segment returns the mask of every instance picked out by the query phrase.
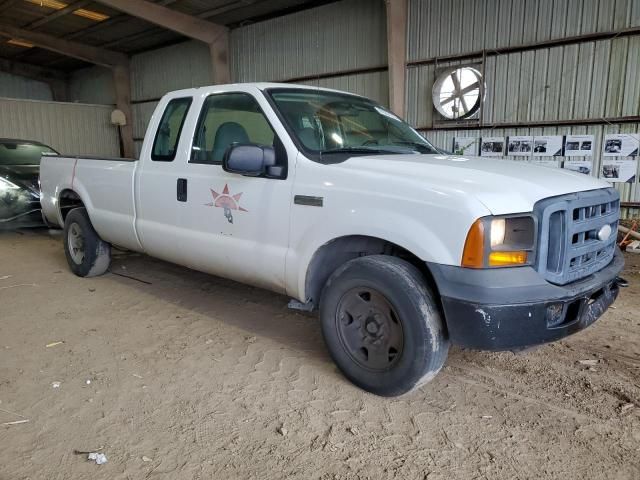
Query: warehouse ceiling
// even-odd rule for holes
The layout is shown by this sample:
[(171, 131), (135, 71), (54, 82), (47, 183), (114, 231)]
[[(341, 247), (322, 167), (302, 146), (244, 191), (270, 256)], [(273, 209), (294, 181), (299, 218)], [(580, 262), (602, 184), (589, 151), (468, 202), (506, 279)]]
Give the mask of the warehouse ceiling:
[[(0, 22), (25, 29), (52, 35), (56, 37), (120, 52), (130, 55), (185, 40), (184, 36), (89, 0), (0, 0)], [(314, 0), (149, 0), (174, 10), (219, 24), (233, 27), (330, 2)], [(10, 60), (67, 71), (71, 71), (87, 66), (84, 62), (33, 46), (28, 43), (0, 37), (0, 59)]]

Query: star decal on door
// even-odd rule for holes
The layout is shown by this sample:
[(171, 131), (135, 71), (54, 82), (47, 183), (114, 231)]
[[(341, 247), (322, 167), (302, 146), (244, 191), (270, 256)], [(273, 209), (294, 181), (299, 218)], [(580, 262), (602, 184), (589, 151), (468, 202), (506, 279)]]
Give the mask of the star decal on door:
[(247, 210), (240, 206), (239, 202), (243, 192), (233, 195), (231, 195), (227, 184), (226, 183), (221, 194), (211, 189), (210, 190), (214, 201), (206, 204), (204, 206), (223, 208), (224, 210), (224, 215), (227, 219), (229, 223), (233, 223), (233, 217), (232, 210), (247, 212)]

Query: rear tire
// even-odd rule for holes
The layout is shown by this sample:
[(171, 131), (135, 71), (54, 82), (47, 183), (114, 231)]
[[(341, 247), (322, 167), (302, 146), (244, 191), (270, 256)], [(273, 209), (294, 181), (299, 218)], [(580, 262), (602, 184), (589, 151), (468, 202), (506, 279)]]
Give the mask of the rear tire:
[(331, 356), (339, 368), (347, 378), (362, 389), (381, 396), (395, 396), (404, 394), (430, 381), (443, 366), (448, 353), (449, 343), (438, 306), (421, 273), (416, 267), (397, 257), (374, 255), (351, 260), (336, 270), (328, 280), (323, 291), (320, 306), (320, 313), (324, 338)]
[(85, 208), (75, 208), (69, 212), (65, 220), (64, 231), (64, 246), (66, 258), (70, 268), (75, 275), (82, 277), (92, 277), (102, 275), (108, 270), (111, 260), (111, 245), (100, 238), (92, 225)]

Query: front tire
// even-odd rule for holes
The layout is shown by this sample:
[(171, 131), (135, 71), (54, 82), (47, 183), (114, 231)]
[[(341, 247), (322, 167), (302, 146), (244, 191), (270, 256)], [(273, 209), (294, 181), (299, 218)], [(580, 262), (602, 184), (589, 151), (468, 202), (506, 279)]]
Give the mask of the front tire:
[(101, 239), (93, 227), (85, 208), (75, 208), (69, 212), (65, 220), (64, 231), (64, 246), (66, 258), (70, 268), (75, 275), (82, 277), (90, 277), (102, 275), (109, 269), (111, 258), (111, 245)]
[(329, 351), (335, 363), (347, 378), (362, 389), (381, 396), (397, 396), (408, 392), (430, 381), (443, 366), (447, 356), (449, 343), (439, 309), (420, 271), (409, 263), (397, 257), (374, 255), (351, 260), (336, 270), (327, 282), (322, 294), (320, 309), (323, 335)]

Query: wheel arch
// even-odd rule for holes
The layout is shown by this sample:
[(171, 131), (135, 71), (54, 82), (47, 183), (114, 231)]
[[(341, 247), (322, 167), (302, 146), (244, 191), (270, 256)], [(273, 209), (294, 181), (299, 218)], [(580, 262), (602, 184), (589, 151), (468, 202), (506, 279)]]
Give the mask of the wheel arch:
[(86, 205), (80, 194), (72, 188), (68, 188), (61, 190), (61, 191), (58, 197), (58, 215), (61, 222), (61, 226), (63, 227), (67, 216), (70, 211), (75, 208), (84, 207), (86, 208)]
[(426, 263), (409, 250), (391, 241), (378, 237), (363, 235), (347, 235), (335, 238), (324, 244), (315, 251), (307, 267), (304, 285), (306, 298), (315, 308), (319, 305), (322, 289), (331, 275), (342, 265), (350, 260), (363, 256), (374, 255), (387, 255), (401, 258), (410, 263), (420, 271), (429, 287), (433, 292), (439, 307), (441, 308), (439, 292), (435, 280)]

